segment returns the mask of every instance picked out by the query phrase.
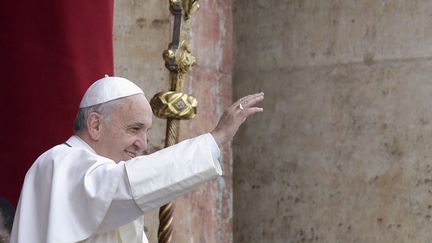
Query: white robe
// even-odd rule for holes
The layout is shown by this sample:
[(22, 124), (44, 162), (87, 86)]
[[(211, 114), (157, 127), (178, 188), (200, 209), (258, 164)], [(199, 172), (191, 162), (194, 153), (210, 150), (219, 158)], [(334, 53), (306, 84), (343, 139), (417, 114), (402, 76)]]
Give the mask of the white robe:
[(116, 243), (120, 242), (131, 243), (139, 243), (148, 242), (143, 230), (143, 213), (160, 206), (172, 200), (181, 194), (206, 181), (223, 174), (218, 159), (219, 150), (211, 134), (205, 134), (196, 138), (184, 141), (178, 144), (149, 155), (136, 157), (126, 162), (115, 163), (113, 160), (97, 155), (92, 148), (77, 136), (73, 136), (64, 144), (56, 146), (41, 155), (27, 172), (17, 209), (11, 237), (11, 243), (62, 243), (85, 242)]

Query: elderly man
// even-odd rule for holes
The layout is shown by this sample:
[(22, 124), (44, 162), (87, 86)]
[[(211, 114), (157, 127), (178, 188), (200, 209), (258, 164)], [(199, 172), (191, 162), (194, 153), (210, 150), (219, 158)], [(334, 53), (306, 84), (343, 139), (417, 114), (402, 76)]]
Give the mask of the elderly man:
[(152, 110), (141, 89), (133, 83), (123, 78), (106, 76), (92, 84), (83, 96), (75, 122), (76, 133), (63, 144), (55, 146), (40, 156), (29, 170), (25, 179), (16, 215), (11, 238), (11, 243), (51, 243), (96, 242), (112, 243), (116, 242), (139, 243), (148, 242), (143, 230), (143, 214), (168, 202), (177, 196), (204, 182), (222, 174), (218, 159), (220, 146), (230, 141), (239, 127), (249, 116), (263, 110), (254, 106), (265, 97), (262, 93), (246, 96), (235, 103), (225, 111), (215, 129), (211, 132), (185, 141), (147, 156), (140, 156), (147, 146), (147, 133), (152, 124)]

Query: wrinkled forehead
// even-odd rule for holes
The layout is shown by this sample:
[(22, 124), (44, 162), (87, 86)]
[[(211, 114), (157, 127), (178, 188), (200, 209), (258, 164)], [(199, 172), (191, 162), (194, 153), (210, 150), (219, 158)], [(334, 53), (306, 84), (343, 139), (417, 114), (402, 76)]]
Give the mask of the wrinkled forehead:
[(134, 95), (119, 99), (116, 106), (112, 108), (112, 113), (120, 120), (124, 122), (140, 122), (145, 124), (151, 126), (152, 120), (152, 111), (149, 103), (143, 94)]

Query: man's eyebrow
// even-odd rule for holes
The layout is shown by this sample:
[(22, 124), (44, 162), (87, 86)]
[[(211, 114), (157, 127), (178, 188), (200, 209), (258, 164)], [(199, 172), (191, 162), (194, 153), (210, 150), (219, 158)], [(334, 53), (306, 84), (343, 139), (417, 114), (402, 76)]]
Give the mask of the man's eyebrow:
[(128, 128), (136, 127), (140, 127), (140, 128), (145, 126), (145, 124), (138, 122), (134, 123), (133, 123), (126, 126)]
[[(145, 124), (140, 122), (135, 122), (137, 123), (133, 123), (126, 126), (127, 129), (137, 127), (141, 128), (145, 127)], [(147, 131), (151, 129), (151, 126), (147, 128)]]

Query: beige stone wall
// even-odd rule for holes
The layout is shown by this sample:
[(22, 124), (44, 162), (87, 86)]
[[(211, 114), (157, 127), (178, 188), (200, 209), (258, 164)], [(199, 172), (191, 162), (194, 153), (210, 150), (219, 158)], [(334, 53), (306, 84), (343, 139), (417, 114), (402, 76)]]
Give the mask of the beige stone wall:
[[(232, 45), (232, 34), (231, 1), (227, 0), (220, 1), (200, 0), (200, 10), (196, 13), (192, 28), (193, 52), (199, 62), (192, 69), (185, 84), (185, 92), (192, 94), (196, 97), (199, 103), (197, 116), (191, 121), (185, 121), (181, 123), (181, 139), (192, 137), (210, 131), (215, 125), (224, 108), (231, 103)], [(169, 2), (157, 0), (116, 0), (114, 15), (114, 46), (115, 74), (129, 78), (141, 86), (149, 99), (157, 92), (167, 90), (170, 86), (168, 72), (164, 67), (162, 53), (167, 47), (170, 41), (172, 28), (172, 17), (168, 10)], [(183, 243), (196, 242), (232, 242), (232, 154), (229, 146), (223, 149), (221, 161), (224, 166), (225, 176), (198, 188), (176, 200), (173, 242)], [(161, 149), (164, 145), (166, 121), (161, 119), (153, 118), (153, 127), (149, 135), (150, 152)], [(157, 242), (158, 209), (146, 214), (146, 231), (150, 242)]]
[(234, 182), (235, 242), (362, 242), (396, 243), (432, 241), (432, 195), (431, 191), (432, 171), (432, 79), (432, 32), (430, 26), (432, 22), (432, 2), (417, 0), (408, 1), (344, 0), (315, 1), (311, 0), (240, 0), (234, 2), (234, 92), (236, 97), (255, 91), (263, 90), (266, 95), (264, 115), (255, 117), (242, 128), (234, 143)]

